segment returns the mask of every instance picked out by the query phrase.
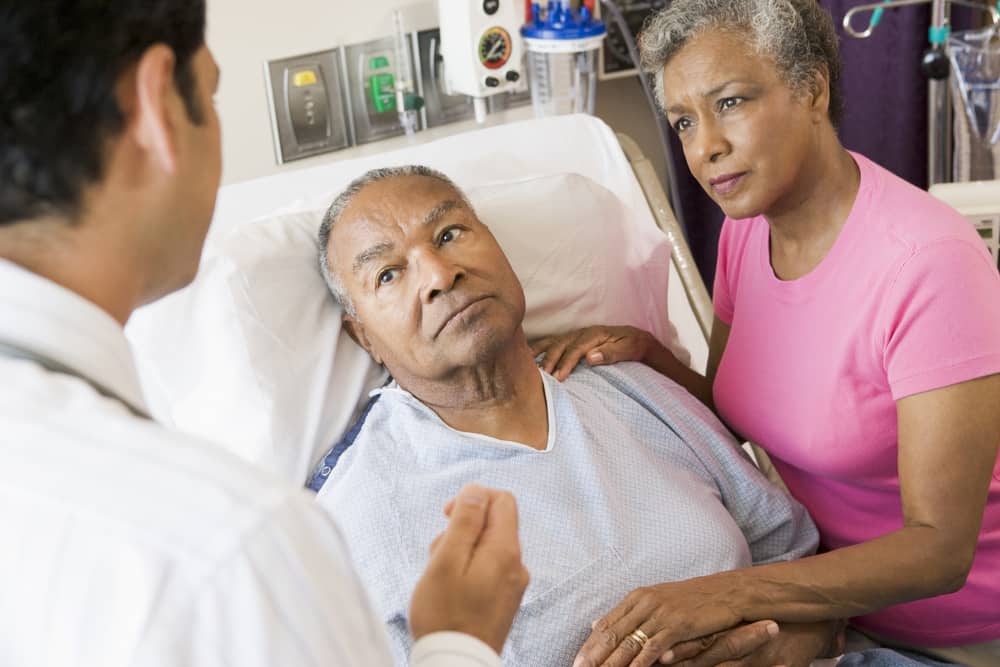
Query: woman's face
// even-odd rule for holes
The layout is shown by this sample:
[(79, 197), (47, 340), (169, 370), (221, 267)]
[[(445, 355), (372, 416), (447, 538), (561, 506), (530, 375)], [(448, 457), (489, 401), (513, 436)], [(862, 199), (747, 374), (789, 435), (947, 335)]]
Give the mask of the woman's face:
[(772, 59), (755, 54), (744, 36), (732, 32), (710, 31), (694, 37), (668, 62), (663, 71), (665, 106), (668, 120), (678, 134), (689, 168), (704, 189), (730, 218), (741, 219), (763, 214), (776, 215), (795, 208), (808, 193), (810, 178), (809, 159), (816, 156), (820, 129), (826, 121), (827, 95), (793, 91), (780, 78)]

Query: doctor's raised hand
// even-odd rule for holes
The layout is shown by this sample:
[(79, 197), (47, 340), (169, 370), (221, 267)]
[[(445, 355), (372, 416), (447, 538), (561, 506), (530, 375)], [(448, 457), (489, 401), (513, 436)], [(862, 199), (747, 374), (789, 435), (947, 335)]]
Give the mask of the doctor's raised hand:
[(518, 534), (518, 517), (515, 498), (509, 493), (470, 484), (465, 486), (445, 510), (450, 517), (448, 528), (431, 544), (431, 559), (413, 594), (410, 611), (411, 630), (415, 640), (434, 632), (444, 631), (463, 632), (481, 640), (500, 654), (529, 580), (528, 572), (522, 563)]

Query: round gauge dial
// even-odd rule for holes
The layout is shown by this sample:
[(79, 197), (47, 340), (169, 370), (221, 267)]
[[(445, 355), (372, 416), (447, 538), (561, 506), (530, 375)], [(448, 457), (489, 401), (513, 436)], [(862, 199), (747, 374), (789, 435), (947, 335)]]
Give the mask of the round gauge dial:
[(489, 69), (499, 69), (507, 63), (511, 55), (512, 43), (509, 33), (501, 27), (493, 27), (486, 30), (482, 35), (479, 41), (478, 56), (482, 65)]

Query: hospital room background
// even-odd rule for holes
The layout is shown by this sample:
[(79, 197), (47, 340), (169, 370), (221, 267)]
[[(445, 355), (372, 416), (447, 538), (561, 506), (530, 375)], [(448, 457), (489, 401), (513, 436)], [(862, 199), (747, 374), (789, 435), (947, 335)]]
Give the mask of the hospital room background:
[[(224, 183), (232, 183), (326, 161), (349, 159), (362, 151), (341, 150), (282, 166), (276, 164), (268, 97), (262, 73), (265, 62), (336, 49), (346, 51), (355, 59), (366, 51), (385, 54), (394, 32), (394, 10), (401, 10), (408, 30), (418, 37), (424, 55), (439, 23), (436, 0), (289, 0), (255, 3), (252, 11), (236, 0), (210, 0), (208, 4), (208, 40), (225, 74), (217, 100), (224, 128)], [(942, 20), (931, 13), (947, 13), (953, 30), (966, 30), (989, 20), (983, 13), (957, 3), (925, 2), (886, 11), (869, 39), (851, 38), (841, 26), (844, 15), (852, 8), (867, 4), (864, 0), (820, 0), (831, 13), (840, 35), (846, 112), (840, 130), (845, 146), (868, 156), (918, 186), (928, 187), (928, 78), (921, 64), (929, 49), (928, 27)], [(627, 132), (645, 151), (662, 182), (668, 182), (656, 129), (618, 28), (605, 9), (596, 9), (608, 26), (608, 36), (599, 54), (595, 114), (617, 132)], [(721, 214), (687, 175), (676, 143), (674, 152), (684, 217), (699, 221), (687, 226), (688, 241), (707, 284), (711, 287)], [(617, 0), (628, 25), (637, 30), (649, 12), (663, 6), (666, 0)], [(452, 127), (444, 127), (433, 116), (427, 120), (442, 132), (464, 132), (471, 124), (449, 120)], [(399, 145), (398, 141), (376, 139), (364, 152), (381, 151)], [(859, 12), (852, 22), (859, 30), (867, 26), (872, 12)], [(981, 175), (966, 171), (958, 180), (983, 180)], [(513, 104), (528, 105), (528, 95), (525, 91)], [(530, 109), (521, 108), (516, 118), (530, 117)], [(423, 80), (431, 78), (425, 63), (421, 66)], [(349, 91), (354, 98), (364, 94), (360, 89)]]
[[(560, 82), (554, 72), (563, 54), (550, 52), (531, 62), (519, 31), (532, 10), (521, 0), (286, 0), (248, 4), (234, 0), (208, 0), (208, 41), (223, 74), (216, 100), (223, 130), (223, 184), (198, 277), (190, 287), (136, 313), (126, 330), (137, 352), (145, 392), (158, 417), (184, 430), (221, 442), (240, 455), (299, 483), (322, 467), (322, 454), (349, 426), (371, 389), (383, 380), (380, 369), (346, 336), (315, 265), (315, 230), (323, 210), (342, 187), (369, 168), (419, 162), (442, 170), (467, 191), (478, 212), (494, 229), (526, 287), (529, 336), (558, 332), (589, 322), (615, 322), (644, 327), (703, 370), (712, 315), (710, 295), (722, 214), (691, 179), (673, 137), (665, 151), (657, 118), (631, 61), (622, 23), (635, 30), (664, 0), (619, 0), (613, 5), (584, 0), (582, 7), (605, 23), (587, 70)], [(956, 73), (954, 54), (997, 13), (973, 0), (897, 0), (854, 14), (849, 35), (842, 21), (860, 2), (822, 0), (838, 27), (844, 64), (845, 117), (839, 130), (844, 144), (946, 200), (971, 220), (996, 257), (1000, 208), (1000, 181), (995, 180), (993, 143), (998, 139), (1000, 49), (990, 40), (971, 43), (974, 56)], [(444, 31), (467, 41), (470, 66), (495, 66), (479, 73), (481, 101), (450, 88), (443, 52), (456, 71), (463, 67), (448, 51)], [(550, 87), (581, 86), (594, 97), (566, 106), (532, 104), (532, 74), (539, 78), (540, 63), (549, 62)], [(590, 273), (575, 285), (537, 279), (541, 268)], [(611, 256), (606, 239), (625, 239)]]

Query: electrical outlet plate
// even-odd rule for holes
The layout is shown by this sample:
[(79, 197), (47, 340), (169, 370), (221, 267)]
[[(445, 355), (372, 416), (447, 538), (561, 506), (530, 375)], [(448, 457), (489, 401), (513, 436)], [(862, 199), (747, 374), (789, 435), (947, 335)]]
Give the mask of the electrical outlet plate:
[(341, 49), (335, 49), (265, 62), (264, 69), (276, 160), (278, 164), (349, 147), (352, 143), (352, 131), (348, 103), (343, 93), (343, 66)]

